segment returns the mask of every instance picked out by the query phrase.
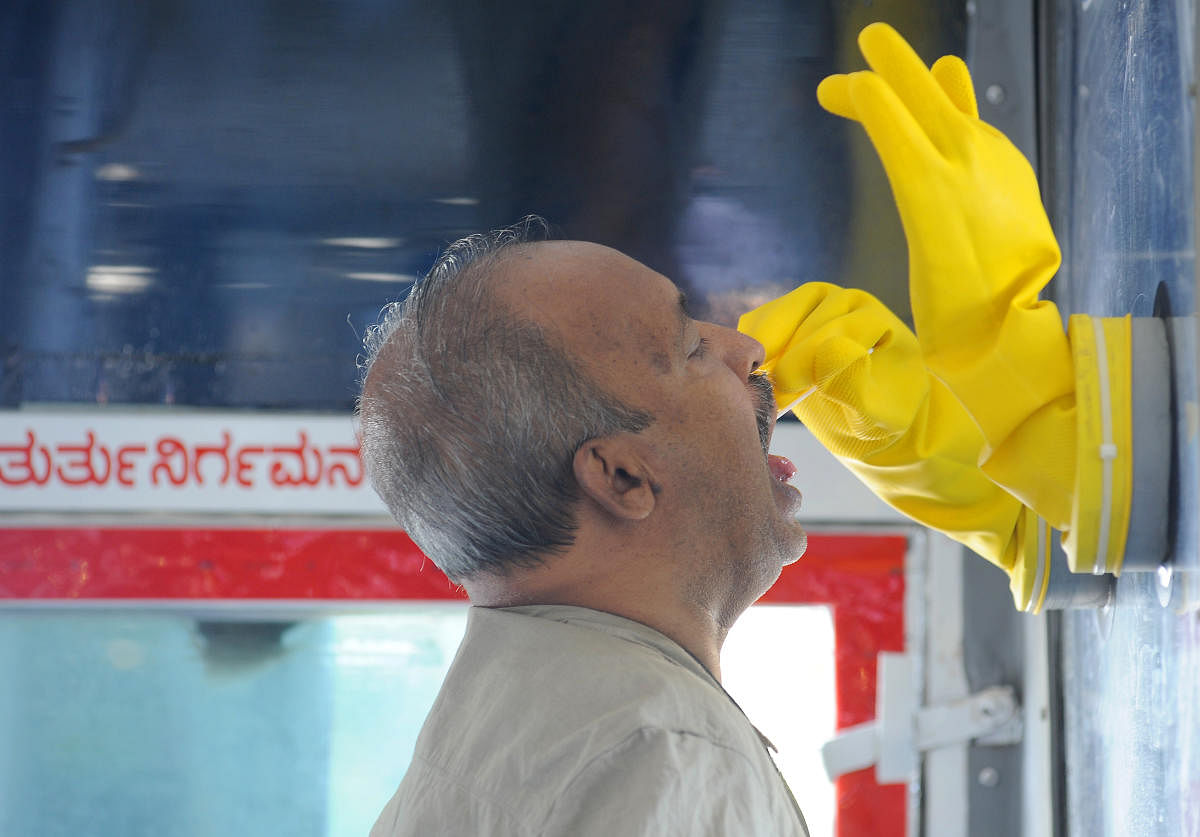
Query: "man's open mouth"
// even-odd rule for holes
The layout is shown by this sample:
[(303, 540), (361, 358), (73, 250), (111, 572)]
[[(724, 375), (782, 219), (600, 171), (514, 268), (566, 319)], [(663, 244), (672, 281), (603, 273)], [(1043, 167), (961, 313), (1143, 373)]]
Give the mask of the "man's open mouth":
[(767, 374), (763, 372), (754, 372), (749, 379), (749, 384), (755, 399), (754, 405), (760, 441), (765, 455), (769, 452), (770, 440), (774, 424), (775, 412), (775, 403), (773, 387)]
[(788, 458), (768, 452), (776, 418), (776, 408), (773, 387), (768, 375), (763, 372), (755, 372), (750, 376), (749, 383), (755, 398), (755, 410), (759, 436), (770, 472), (774, 479), (781, 483), (788, 483), (797, 472), (796, 467)]
[(767, 460), (772, 476), (779, 482), (787, 483), (797, 472), (796, 466), (786, 457), (774, 454), (768, 454)]

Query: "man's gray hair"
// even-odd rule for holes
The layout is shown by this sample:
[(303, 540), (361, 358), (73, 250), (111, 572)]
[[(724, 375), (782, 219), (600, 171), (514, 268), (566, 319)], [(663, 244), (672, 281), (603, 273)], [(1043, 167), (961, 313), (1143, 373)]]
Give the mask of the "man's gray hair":
[(579, 490), (573, 471), (573, 455), (587, 439), (646, 429), (654, 416), (630, 407), (598, 388), (569, 356), (558, 335), (508, 311), (494, 293), (498, 265), (511, 250), (546, 236), (543, 221), (530, 217), (518, 225), (486, 235), (474, 235), (452, 244), (403, 302), (390, 305), (366, 337), (363, 387), (358, 409), (363, 460), (372, 485), (396, 519), (428, 557), (456, 582), (480, 572), (505, 573), (512, 567), (533, 566), (573, 543)]

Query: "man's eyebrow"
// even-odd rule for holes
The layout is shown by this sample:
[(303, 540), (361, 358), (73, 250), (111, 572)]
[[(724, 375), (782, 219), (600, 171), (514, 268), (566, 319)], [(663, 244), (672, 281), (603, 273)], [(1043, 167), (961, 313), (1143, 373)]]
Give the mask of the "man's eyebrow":
[(677, 309), (677, 313), (680, 331), (680, 344), (683, 345), (685, 340), (688, 326), (692, 318), (689, 311), (688, 297), (685, 292), (679, 291), (677, 300), (678, 304)]
[(678, 290), (678, 307), (682, 316), (690, 319), (692, 316), (692, 312), (689, 298), (686, 292), (682, 290)]

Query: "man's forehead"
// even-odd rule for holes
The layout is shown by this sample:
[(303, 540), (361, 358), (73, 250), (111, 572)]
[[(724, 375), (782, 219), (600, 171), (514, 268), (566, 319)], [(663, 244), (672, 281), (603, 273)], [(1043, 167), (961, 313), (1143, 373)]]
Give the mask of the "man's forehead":
[(617, 250), (595, 243), (574, 241), (548, 241), (514, 247), (498, 266), (501, 290), (504, 296), (519, 305), (550, 316), (624, 311), (671, 316), (675, 320), (686, 310), (686, 299), (670, 280)]
[(553, 240), (515, 245), (504, 251), (505, 267), (513, 273), (513, 279), (574, 279), (593, 278), (593, 273), (617, 271), (625, 273), (639, 271), (654, 272), (640, 263), (616, 249), (592, 242), (567, 240)]
[(669, 279), (614, 249), (584, 242), (542, 242), (515, 252), (505, 267), (510, 275), (504, 277), (505, 296), (520, 312), (557, 331), (580, 360), (588, 364), (600, 363), (631, 372), (646, 361), (660, 372), (669, 371), (676, 348), (682, 346), (690, 320), (686, 312), (686, 298)]

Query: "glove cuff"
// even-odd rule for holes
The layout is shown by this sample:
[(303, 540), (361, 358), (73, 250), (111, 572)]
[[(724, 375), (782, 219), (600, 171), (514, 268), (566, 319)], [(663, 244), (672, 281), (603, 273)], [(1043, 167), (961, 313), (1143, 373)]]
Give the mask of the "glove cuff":
[(1010, 576), (1010, 589), (1017, 610), (1035, 614), (1041, 612), (1050, 584), (1052, 530), (1048, 523), (1029, 508), (1023, 506), (1015, 530), (1015, 539), (1018, 551)]
[(1076, 412), (1076, 468), (1069, 534), (1064, 534), (1064, 546), (1072, 572), (1100, 574), (1121, 571), (1130, 517), (1133, 484), (1132, 375), (1131, 318), (1096, 318), (1085, 315), (1072, 315), (1068, 325), (1075, 376)]

